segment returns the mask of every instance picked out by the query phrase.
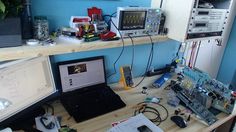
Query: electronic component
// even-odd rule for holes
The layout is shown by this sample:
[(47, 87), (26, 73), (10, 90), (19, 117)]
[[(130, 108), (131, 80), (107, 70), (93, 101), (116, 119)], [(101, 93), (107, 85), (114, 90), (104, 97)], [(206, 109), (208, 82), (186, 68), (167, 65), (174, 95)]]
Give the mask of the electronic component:
[(98, 22), (94, 23), (95, 32), (97, 33), (101, 33), (109, 31), (108, 30), (108, 26), (106, 22), (104, 21), (96, 21)]
[(207, 73), (203, 72), (200, 70), (196, 68), (192, 69), (189, 67), (185, 67), (183, 70), (183, 74), (192, 80), (192, 81), (201, 86), (205, 82), (211, 79), (210, 78), (210, 77)]
[(90, 24), (91, 18), (87, 16), (71, 16), (70, 23), (69, 24), (71, 28), (75, 28), (75, 29), (79, 27), (81, 25), (83, 25)]
[(176, 96), (188, 107), (203, 120), (209, 125), (211, 125), (217, 121), (218, 119), (205, 107), (197, 100), (194, 98), (189, 98), (184, 92), (184, 90), (181, 90), (176, 92)]
[(208, 95), (208, 92), (200, 87), (196, 88), (195, 88), (193, 92), (193, 94), (198, 101), (207, 108), (210, 108), (212, 104), (213, 99)]
[(231, 93), (232, 93), (232, 90), (229, 89), (228, 86), (227, 86), (220, 82), (214, 79), (213, 79), (211, 80), (210, 80), (203, 85), (203, 88), (208, 92), (208, 96), (213, 99), (212, 105), (211, 106), (219, 110), (228, 114), (230, 114), (233, 110), (235, 104), (235, 100)]
[(159, 27), (159, 32), (158, 33), (162, 35), (166, 35), (168, 31), (168, 29), (163, 26), (165, 26), (166, 16), (162, 13)]
[(93, 34), (91, 33), (87, 34), (85, 34), (84, 37), (84, 41), (87, 42), (95, 41), (100, 39), (99, 35), (94, 33)]
[(147, 94), (147, 87), (142, 87), (142, 92), (140, 93), (144, 94)]
[(102, 19), (102, 9), (95, 7), (91, 7), (93, 8), (89, 8), (87, 9), (88, 15), (92, 20), (93, 21), (97, 21)]
[(193, 69), (186, 67), (185, 67), (183, 71), (185, 78), (174, 86), (171, 88), (177, 93), (177, 97), (182, 101), (192, 110), (198, 115), (202, 118), (206, 119), (205, 121), (209, 124), (211, 124), (214, 120), (214, 118), (208, 113), (207, 109), (211, 107), (212, 107), (223, 112), (228, 114), (232, 113), (235, 103), (235, 97), (232, 95), (233, 91), (229, 89), (229, 87), (221, 82), (214, 79), (211, 79), (209, 75), (206, 73), (197, 69)]
[(95, 28), (95, 32), (99, 34), (105, 32), (107, 32), (108, 28), (108, 26), (106, 22), (104, 20), (103, 22), (102, 15), (102, 9), (95, 7), (91, 7), (93, 8), (88, 8), (87, 11), (88, 11), (88, 15), (91, 19), (91, 23), (93, 24)]
[(200, 8), (196, 9), (193, 9), (187, 33), (187, 39), (201, 38), (204, 37), (221, 36), (225, 27), (227, 20), (227, 10), (219, 9), (205, 9)]
[(140, 132), (154, 132), (152, 130), (145, 125), (143, 125), (139, 127), (136, 129)]
[(100, 36), (101, 40), (106, 41), (111, 39), (116, 38), (116, 34), (113, 32), (110, 31), (106, 33), (101, 33)]
[(172, 116), (170, 119), (178, 126), (181, 128), (183, 128), (187, 127), (187, 123), (182, 117), (178, 116)]
[(171, 72), (171, 71), (173, 68), (174, 67), (170, 65), (166, 65), (164, 68), (156, 69), (152, 70), (147, 72), (147, 76), (151, 76), (158, 75), (169, 72)]
[(105, 64), (103, 56), (99, 56), (95, 57), (85, 58), (83, 59), (66, 61), (58, 63), (58, 70), (60, 74), (61, 86), (61, 101), (63, 105), (69, 114), (74, 118), (76, 122), (79, 122), (90, 119), (97, 116), (116, 110), (125, 106), (125, 104), (120, 98), (107, 84), (105, 75), (106, 75), (104, 64)]
[(159, 78), (152, 84), (154, 87), (159, 88), (171, 77), (170, 73), (166, 73), (164, 74)]
[[(160, 24), (162, 11), (160, 9), (156, 9), (147, 7), (118, 7), (117, 10), (117, 17), (112, 19), (113, 24), (111, 24), (111, 31), (115, 32), (118, 35), (122, 35), (122, 37), (135, 36), (144, 36), (148, 34), (151, 35), (157, 35), (159, 31), (159, 26)], [(122, 34), (119, 34), (119, 30), (120, 32)], [(118, 27), (118, 31), (117, 29)]]
[(53, 120), (45, 116), (41, 116), (43, 117), (40, 117), (40, 121), (45, 128), (48, 129), (53, 129), (55, 127), (55, 123), (52, 121)]
[(176, 95), (173, 91), (169, 91), (167, 95), (167, 104), (171, 106), (176, 107), (179, 105), (180, 101), (176, 96)]
[[(234, 104), (235, 100), (233, 96), (232, 98), (232, 90), (231, 90), (224, 84), (214, 79), (211, 79), (209, 75), (207, 73), (203, 72), (198, 69), (192, 69), (188, 67), (185, 67), (183, 71), (184, 75), (191, 79), (192, 82), (194, 82), (195, 86), (191, 86), (191, 87), (193, 90), (192, 96), (193, 96), (203, 105), (207, 108), (211, 107), (211, 106), (221, 111), (229, 114), (230, 113), (231, 113), (234, 107)], [(189, 87), (185, 83), (187, 79), (185, 78), (183, 82), (182, 80), (181, 86), (185, 89)]]
[[(165, 0), (162, 5), (162, 9), (166, 16), (166, 20), (165, 27), (168, 28), (168, 32), (167, 37), (182, 42), (189, 42), (197, 40), (221, 39), (225, 35), (224, 33), (229, 26), (231, 22), (229, 20), (230, 16), (234, 17), (233, 14), (231, 16), (231, 12), (234, 12), (232, 0), (177, 0)], [(185, 4), (179, 4), (183, 2)]]
[(65, 27), (61, 28), (61, 35), (73, 37), (74, 35), (75, 37), (78, 31), (77, 30), (73, 28), (72, 28)]
[(124, 89), (128, 90), (129, 89), (134, 85), (133, 80), (130, 66), (124, 66), (120, 67), (120, 73), (121, 75), (120, 82), (124, 84)]

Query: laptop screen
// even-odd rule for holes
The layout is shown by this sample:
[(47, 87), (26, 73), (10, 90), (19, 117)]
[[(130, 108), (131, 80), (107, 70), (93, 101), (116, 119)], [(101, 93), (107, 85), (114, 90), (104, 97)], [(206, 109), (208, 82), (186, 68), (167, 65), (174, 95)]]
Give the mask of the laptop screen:
[(90, 58), (86, 59), (76, 60), (65, 62), (60, 63), (59, 66), (59, 70), (62, 88), (62, 92), (67, 92), (90, 86), (104, 83), (106, 82), (105, 75), (104, 64), (103, 60), (104, 61), (103, 57), (96, 57), (94, 58)]

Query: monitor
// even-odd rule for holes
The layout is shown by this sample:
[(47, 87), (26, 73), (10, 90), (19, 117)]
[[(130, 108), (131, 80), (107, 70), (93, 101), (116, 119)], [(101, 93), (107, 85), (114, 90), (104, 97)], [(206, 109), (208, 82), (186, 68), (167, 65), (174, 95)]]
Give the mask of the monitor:
[(0, 121), (1, 123), (0, 128), (3, 124), (7, 124), (7, 122), (12, 122), (9, 120), (15, 120), (18, 114), (23, 112), (27, 114), (31, 108), (37, 105), (41, 105), (40, 103), (47, 100), (48, 98), (57, 94), (57, 90), (55, 86), (54, 79), (52, 73), (50, 61), (48, 57), (40, 57), (38, 58), (34, 58), (14, 61), (6, 63), (0, 65)]
[(111, 26), (110, 30), (113, 32), (114, 32), (120, 37), (134, 37), (152, 35), (157, 35), (159, 34), (159, 30), (160, 22), (162, 17), (162, 13), (161, 9), (156, 8), (144, 7), (117, 7), (117, 13), (116, 17), (112, 17), (111, 22)]
[(148, 11), (145, 10), (141, 11), (121, 11), (120, 14), (120, 19), (121, 17), (119, 28), (120, 26), (120, 30), (125, 30), (140, 29), (145, 29), (146, 16), (147, 12)]
[(95, 57), (82, 59), (69, 61), (58, 63), (59, 70), (61, 81), (62, 92), (67, 92), (79, 89), (86, 87), (93, 86), (93, 85), (102, 84), (106, 83), (105, 73), (104, 66), (104, 57), (100, 56), (99, 57)]

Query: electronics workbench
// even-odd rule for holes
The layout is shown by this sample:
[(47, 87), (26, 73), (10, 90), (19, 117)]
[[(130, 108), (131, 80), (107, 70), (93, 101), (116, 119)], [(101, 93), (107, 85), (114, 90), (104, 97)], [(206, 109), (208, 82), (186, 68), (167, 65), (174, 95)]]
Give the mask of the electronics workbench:
[[(206, 73), (197, 69), (196, 63), (198, 56), (200, 49), (202, 41), (213, 41), (224, 49), (232, 23), (233, 13), (236, 2), (232, 0), (223, 1), (219, 0), (174, 0), (176, 1), (166, 0), (159, 3), (160, 7), (117, 7), (116, 13), (108, 14), (102, 14), (102, 9), (96, 7), (88, 8), (88, 16), (71, 16), (69, 27), (56, 27), (60, 30), (53, 33), (53, 37), (49, 37), (48, 21), (41, 23), (42, 33), (37, 31), (36, 25), (34, 31), (39, 35), (34, 35), (34, 39), (26, 40), (26, 44), (18, 44), (11, 47), (9, 42), (0, 42), (0, 131), (6, 129), (30, 131), (35, 129), (45, 132), (127, 132), (174, 132), (178, 131), (185, 132), (208, 132), (229, 131), (229, 122), (236, 121), (236, 93), (231, 87), (216, 80)], [(49, 56), (71, 53), (123, 47), (113, 65), (114, 74), (111, 70), (112, 66), (108, 57), (110, 53), (103, 56), (94, 56), (88, 53), (89, 58), (83, 58), (83, 56), (73, 57), (82, 59), (64, 58), (68, 61), (53, 59)], [(153, 46), (170, 39), (180, 43), (178, 50), (170, 47), (165, 52), (169, 54), (160, 57), (164, 60), (173, 60), (162, 69), (153, 69), (158, 64), (154, 63), (156, 50)], [(139, 45), (151, 45), (150, 50), (140, 51), (150, 56), (146, 59), (138, 56), (139, 64), (134, 64), (135, 48)], [(118, 64), (120, 68), (120, 82), (108, 86), (107, 81), (112, 76), (118, 73)], [(127, 65), (127, 55), (122, 53), (127, 46), (132, 46), (132, 59), (131, 65)], [(131, 74), (143, 69), (146, 64), (145, 71), (140, 78), (133, 79)], [(123, 54), (126, 57), (122, 63), (117, 63)], [(212, 64), (216, 65), (211, 54)], [(218, 54), (219, 61), (222, 55)], [(133, 66), (138, 68), (133, 70)], [(113, 81), (119, 79), (115, 77)]]
[[(167, 104), (167, 96), (168, 90), (165, 90), (164, 88), (166, 84), (159, 89), (153, 88), (150, 86), (157, 77), (158, 76), (153, 76), (155, 77), (150, 77), (145, 79), (142, 84), (135, 88), (128, 90), (123, 89), (120, 84), (114, 84), (110, 85), (113, 90), (117, 93), (126, 104), (126, 107), (123, 108), (92, 119), (78, 123), (76, 123), (72, 117), (68, 114), (60, 102), (54, 102), (53, 106), (55, 107), (55, 115), (62, 116), (62, 125), (67, 125), (72, 128), (74, 128), (81, 132), (85, 131), (88, 132), (100, 132), (109, 130), (112, 126), (110, 125), (115, 122), (130, 118), (134, 115), (135, 107), (138, 103), (142, 102), (148, 96), (156, 96), (162, 98), (160, 103), (167, 108), (169, 114), (168, 119), (164, 121), (158, 126), (164, 131), (172, 132), (179, 131), (192, 132), (211, 131), (217, 128), (228, 121), (234, 118), (236, 114), (235, 115), (235, 110), (230, 114), (221, 113), (217, 115), (218, 121), (213, 124), (209, 126), (193, 114), (192, 115), (187, 127), (185, 128), (180, 128), (170, 120), (170, 117), (174, 115), (176, 109), (180, 108), (181, 110), (185, 108), (181, 106), (175, 108)], [(141, 93), (143, 85), (144, 86), (148, 87), (148, 95)], [(140, 78), (134, 80), (134, 82), (139, 82)]]

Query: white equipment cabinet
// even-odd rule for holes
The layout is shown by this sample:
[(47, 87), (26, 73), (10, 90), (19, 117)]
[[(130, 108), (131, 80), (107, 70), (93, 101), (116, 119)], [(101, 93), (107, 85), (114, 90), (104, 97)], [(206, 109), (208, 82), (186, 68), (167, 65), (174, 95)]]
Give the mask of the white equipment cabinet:
[[(213, 2), (213, 4), (217, 10), (226, 11), (226, 17), (227, 21), (224, 22), (224, 28), (222, 28), (222, 35), (218, 36), (198, 38), (194, 39), (187, 39), (188, 30), (189, 28), (192, 17), (193, 10), (197, 10), (197, 4), (200, 0), (163, 0), (162, 8), (166, 16), (166, 23), (165, 27), (169, 29), (168, 37), (175, 40), (182, 42), (187, 42), (186, 47), (191, 47), (192, 46), (187, 44), (191, 43), (193, 41), (202, 41), (199, 50), (195, 66), (196, 67), (204, 71), (209, 73), (213, 78), (217, 77), (218, 72), (224, 52), (225, 48), (227, 44), (236, 12), (236, 0), (204, 0), (207, 1)], [(152, 0), (152, 7), (160, 7), (161, 0)], [(221, 46), (217, 46), (215, 39), (222, 39)], [(185, 55), (188, 62), (187, 53), (191, 52), (191, 48), (187, 48)], [(204, 10), (206, 8), (199, 8)], [(210, 10), (216, 10), (214, 9), (207, 9)], [(210, 40), (210, 43), (207, 41)]]
[[(211, 3), (210, 5), (203, 7), (202, 0), (163, 0), (162, 5), (162, 9), (164, 12), (166, 16), (166, 21), (165, 25), (168, 29), (168, 37), (170, 38), (181, 42), (194, 41), (201, 39), (213, 39), (222, 38), (223, 35), (226, 30), (228, 24), (230, 11), (232, 7), (233, 1), (233, 0), (205, 0), (203, 1)], [(159, 7), (161, 2), (161, 0), (152, 0), (152, 7)]]

